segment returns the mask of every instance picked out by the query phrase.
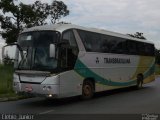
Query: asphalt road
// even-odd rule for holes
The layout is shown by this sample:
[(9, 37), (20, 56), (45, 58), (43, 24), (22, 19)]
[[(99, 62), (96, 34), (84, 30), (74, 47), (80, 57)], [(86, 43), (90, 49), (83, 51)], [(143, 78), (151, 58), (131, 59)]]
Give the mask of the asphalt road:
[(160, 78), (157, 78), (156, 81), (155, 81), (144, 86), (144, 88), (139, 90), (132, 88), (123, 89), (105, 92), (96, 94), (96, 95), (93, 99), (85, 101), (80, 100), (79, 97), (57, 100), (46, 100), (43, 98), (32, 98), (23, 100), (15, 101), (4, 102), (0, 102), (0, 113), (7, 114), (12, 114), (10, 113), (19, 114), (27, 114), (25, 113), (32, 114), (136, 114), (149, 113), (153, 113), (160, 114)]

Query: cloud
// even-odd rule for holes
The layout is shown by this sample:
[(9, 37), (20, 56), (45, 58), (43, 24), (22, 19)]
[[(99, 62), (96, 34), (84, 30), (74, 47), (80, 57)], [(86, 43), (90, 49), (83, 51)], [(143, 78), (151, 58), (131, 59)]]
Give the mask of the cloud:
[(159, 13), (160, 11), (159, 7), (160, 5), (160, 1), (156, 0), (140, 0), (142, 1), (136, 0), (115, 0), (117, 1), (109, 0), (98, 0), (100, 1), (94, 0), (81, 0), (77, 1), (73, 0), (63, 0), (68, 4), (70, 11), (71, 11), (70, 16), (67, 17), (69, 21), (69, 19), (74, 20), (73, 22), (82, 24), (81, 23), (81, 22), (88, 23), (100, 23), (104, 24), (111, 23), (117, 25), (117, 23), (125, 25), (125, 23), (131, 23), (129, 24), (136, 23), (140, 26), (144, 25), (145, 28), (147, 24), (150, 28), (150, 25), (154, 25), (155, 26), (160, 25), (160, 21), (159, 23), (158, 20), (160, 17)]
[(70, 15), (62, 19), (69, 22), (89, 27), (94, 27), (106, 29), (113, 31), (120, 32), (125, 34), (128, 33), (143, 32), (145, 37), (147, 37), (147, 38), (155, 43), (157, 48), (160, 48), (160, 42), (158, 41), (160, 37), (160, 21), (159, 23), (160, 17), (160, 1), (158, 0), (115, 0), (117, 1), (109, 0), (78, 0), (80, 1), (72, 0), (63, 0), (68, 6), (70, 10)]
[[(160, 37), (160, 21), (159, 23), (160, 17), (160, 1), (158, 0), (61, 0), (66, 4), (67, 4), (68, 8), (70, 11), (70, 15), (63, 18), (62, 20), (68, 22), (75, 24), (82, 25), (80, 26), (92, 27), (101, 28), (126, 34), (126, 33), (130, 33), (133, 34), (138, 31), (139, 32), (143, 32), (145, 37), (146, 37), (156, 43), (156, 47), (160, 48), (160, 42), (158, 42), (158, 41)], [(27, 1), (25, 0), (21, 0), (21, 2), (23, 2), (27, 4), (35, 2), (37, 0), (31, 0)], [(46, 0), (41, 0), (41, 2), (46, 2)], [(47, 0), (50, 4), (52, 0)]]

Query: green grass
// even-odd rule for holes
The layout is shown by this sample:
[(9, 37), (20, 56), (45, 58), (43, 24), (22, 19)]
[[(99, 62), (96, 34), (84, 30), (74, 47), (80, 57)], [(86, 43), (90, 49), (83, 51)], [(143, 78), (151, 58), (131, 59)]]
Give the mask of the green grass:
[(13, 92), (9, 92), (11, 93), (0, 94), (0, 102), (8, 101), (12, 101), (22, 99), (30, 98), (30, 96), (28, 96), (21, 94), (16, 94)]
[(0, 94), (13, 93), (13, 89), (12, 85), (13, 81), (13, 66), (11, 65), (1, 65), (0, 63)]

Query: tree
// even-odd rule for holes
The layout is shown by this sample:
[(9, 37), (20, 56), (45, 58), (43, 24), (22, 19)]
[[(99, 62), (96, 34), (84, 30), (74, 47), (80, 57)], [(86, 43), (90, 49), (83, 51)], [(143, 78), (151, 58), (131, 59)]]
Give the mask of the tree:
[(58, 20), (62, 17), (64, 17), (68, 15), (69, 15), (69, 10), (68, 10), (66, 5), (61, 1), (53, 1), (51, 5), (51, 11), (49, 11), (49, 13), (51, 16), (51, 21), (54, 25), (57, 21)]
[(134, 33), (136, 34), (126, 34), (128, 35), (135, 38), (142, 39), (146, 40), (146, 39), (143, 35), (143, 33), (139, 32)]
[(53, 1), (51, 5), (50, 5), (47, 3), (42, 3), (39, 1), (37, 1), (33, 4), (26, 5), (21, 2), (18, 5), (14, 2), (18, 0), (1, 0), (0, 3), (0, 8), (2, 13), (3, 13), (0, 17), (1, 29), (2, 27), (3, 31), (0, 31), (2, 38), (6, 40), (6, 43), (11, 43), (16, 42), (18, 36), (21, 30), (22, 32), (23, 28), (28, 28), (34, 26), (44, 25), (47, 24), (47, 20), (50, 18), (51, 23), (55, 24), (61, 17), (64, 17), (69, 14), (69, 10), (68, 10), (66, 5), (61, 1)]

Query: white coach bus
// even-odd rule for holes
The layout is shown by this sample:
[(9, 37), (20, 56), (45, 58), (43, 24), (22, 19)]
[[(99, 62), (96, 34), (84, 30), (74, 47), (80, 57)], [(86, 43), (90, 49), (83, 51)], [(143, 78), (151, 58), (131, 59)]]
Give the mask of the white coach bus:
[(82, 95), (83, 98), (86, 99), (93, 97), (94, 93), (97, 92), (120, 88), (132, 86), (136, 86), (139, 88), (141, 88), (143, 84), (148, 83), (155, 80), (154, 76), (155, 62), (154, 50), (155, 50), (153, 43), (146, 40), (142, 40), (130, 37), (130, 36), (108, 31), (104, 30), (89, 28), (82, 27), (70, 24), (58, 24), (51, 26), (40, 26), (27, 29), (22, 32), (19, 36), (17, 43), (17, 48), (15, 58), (15, 62), (14, 66), (15, 70), (13, 80), (13, 85), (14, 89), (17, 93), (22, 92), (54, 98), (58, 98), (69, 97), (78, 95)]

